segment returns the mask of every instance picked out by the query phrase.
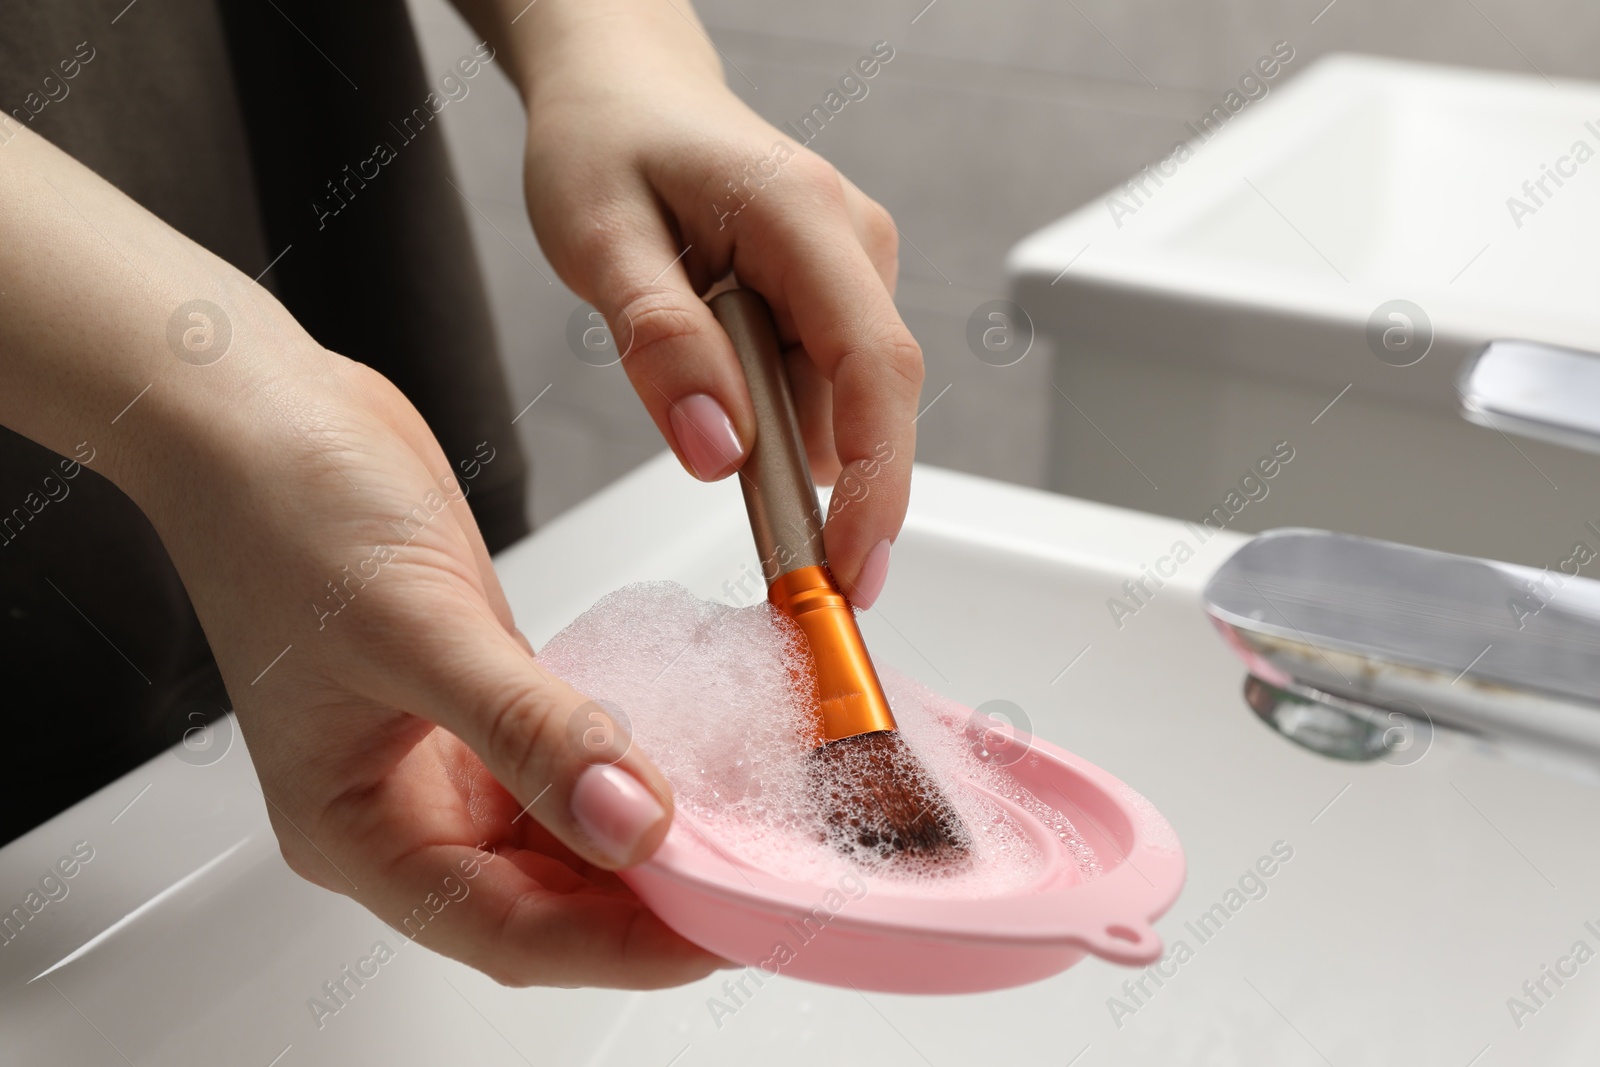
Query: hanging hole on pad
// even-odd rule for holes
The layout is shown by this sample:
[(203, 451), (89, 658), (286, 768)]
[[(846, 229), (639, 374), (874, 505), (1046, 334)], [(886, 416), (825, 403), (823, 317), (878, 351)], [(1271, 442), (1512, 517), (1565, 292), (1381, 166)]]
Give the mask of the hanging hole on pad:
[(1141, 935), (1135, 930), (1129, 927), (1121, 925), (1106, 927), (1106, 933), (1110, 936), (1119, 940), (1131, 943), (1138, 943), (1141, 939)]

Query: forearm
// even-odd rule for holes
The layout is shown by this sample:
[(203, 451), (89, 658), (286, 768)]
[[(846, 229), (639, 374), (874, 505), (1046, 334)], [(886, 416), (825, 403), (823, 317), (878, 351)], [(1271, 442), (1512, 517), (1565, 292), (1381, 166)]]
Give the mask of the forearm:
[(196, 450), (213, 441), (246, 439), (253, 431), (264, 392), (284, 375), (316, 374), (320, 352), (281, 305), (249, 278), (172, 229), (53, 145), (14, 124), (0, 133), (0, 423), (66, 456), (81, 455), (84, 442), (94, 455), (93, 465), (141, 503), (159, 494), (160, 472), (192, 459)]

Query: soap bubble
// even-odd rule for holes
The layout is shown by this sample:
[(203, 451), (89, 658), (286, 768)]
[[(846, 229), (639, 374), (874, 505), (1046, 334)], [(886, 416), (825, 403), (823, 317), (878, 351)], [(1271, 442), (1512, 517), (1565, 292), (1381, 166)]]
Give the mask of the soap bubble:
[(984, 762), (1000, 766), (1010, 766), (1025, 756), (1030, 749), (1032, 733), (1031, 720), (1020, 706), (1010, 700), (994, 699), (979, 705), (968, 718), (965, 729), (969, 749), (973, 755)]
[[(1087, 879), (1102, 867), (1055, 798), (1036, 798), (1011, 777), (1006, 762), (1030, 750), (1028, 717), (1016, 705), (987, 704), (990, 713), (974, 713), (879, 662), (878, 671), (905, 745), (952, 807), (970, 837), (969, 864), (916, 863), (873, 847), (850, 847), (829, 830), (853, 815), (839, 807), (871, 802), (851, 761), (821, 758), (815, 745), (816, 700), (810, 656), (796, 625), (764, 601), (740, 608), (698, 598), (672, 582), (631, 585), (608, 595), (539, 650), (541, 663), (582, 691), (607, 695), (573, 711), (566, 729), (584, 758), (583, 733), (603, 725), (588, 716), (597, 710), (626, 730), (670, 782), (688, 840), (779, 877), (816, 886), (835, 885), (843, 872), (856, 872), (868, 882), (892, 880), (896, 894), (971, 899), (1002, 894), (1032, 883), (1046, 860), (1033, 834), (1017, 820), (1016, 808), (1048, 827)], [(968, 722), (980, 723), (988, 758), (972, 749)]]

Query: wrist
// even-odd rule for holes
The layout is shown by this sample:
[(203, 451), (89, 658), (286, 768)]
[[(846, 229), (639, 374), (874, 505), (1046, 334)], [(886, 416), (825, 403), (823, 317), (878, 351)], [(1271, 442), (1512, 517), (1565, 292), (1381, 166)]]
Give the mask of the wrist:
[(596, 83), (611, 90), (627, 82), (661, 85), (700, 80), (724, 85), (721, 61), (692, 8), (686, 3), (642, 2), (638, 0), (542, 0), (525, 10), (508, 32), (514, 57), (508, 66), (531, 114), (537, 104), (573, 91), (593, 94)]
[(260, 437), (264, 427), (262, 400), (267, 385), (326, 372), (328, 359), (272, 295), (229, 264), (172, 230), (41, 137), (25, 131), (0, 152), (0, 286), (6, 313), (0, 316), (0, 423), (109, 479), (150, 513), (160, 507), (170, 481), (182, 479), (195, 464)]
[(304, 430), (294, 430), (304, 413), (316, 407), (315, 396), (326, 393), (334, 367), (348, 362), (320, 347), (267, 292), (256, 287), (227, 286), (214, 301), (200, 298), (178, 305), (168, 319), (164, 349), (155, 356), (146, 389), (105, 432), (98, 467), (160, 527), (164, 518), (205, 506), (209, 487), (241, 481), (254, 468), (303, 444)]

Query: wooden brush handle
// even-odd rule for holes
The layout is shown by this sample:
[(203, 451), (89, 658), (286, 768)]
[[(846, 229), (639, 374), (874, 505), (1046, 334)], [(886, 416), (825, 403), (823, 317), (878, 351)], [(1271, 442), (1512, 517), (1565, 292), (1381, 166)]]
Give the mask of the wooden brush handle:
[(814, 667), (818, 711), (814, 741), (817, 745), (863, 734), (894, 730), (895, 720), (860, 633), (850, 603), (839, 590), (826, 566), (822, 537), (822, 520), (784, 362), (770, 311), (760, 296), (749, 290), (729, 290), (710, 300), (710, 307), (734, 345), (753, 400), (758, 437), (742, 469), (741, 484), (771, 603), (797, 623), (807, 640)]
[(708, 305), (731, 340), (742, 367), (754, 407), (757, 433), (753, 448), (741, 470), (740, 481), (765, 580), (770, 584), (783, 574), (808, 566), (825, 566), (822, 532), (822, 518), (783, 358), (772, 317), (764, 300), (751, 289), (734, 289), (715, 296)]

